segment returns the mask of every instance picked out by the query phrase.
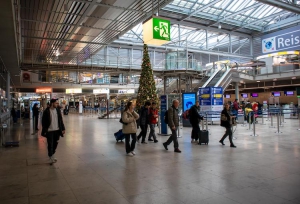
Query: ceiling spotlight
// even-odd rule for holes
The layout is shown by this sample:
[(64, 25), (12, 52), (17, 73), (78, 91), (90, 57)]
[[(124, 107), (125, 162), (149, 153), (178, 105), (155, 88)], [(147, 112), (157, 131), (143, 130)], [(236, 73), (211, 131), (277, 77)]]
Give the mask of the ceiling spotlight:
[(218, 29), (221, 29), (222, 27), (220, 23), (218, 26)]

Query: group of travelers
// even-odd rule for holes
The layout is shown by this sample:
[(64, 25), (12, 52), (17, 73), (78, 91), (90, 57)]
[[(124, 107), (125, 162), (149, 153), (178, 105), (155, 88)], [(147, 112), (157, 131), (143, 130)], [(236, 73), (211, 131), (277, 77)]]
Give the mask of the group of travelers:
[[(134, 151), (136, 142), (142, 139), (141, 143), (143, 144), (147, 144), (146, 139), (148, 126), (150, 126), (150, 133), (148, 136), (148, 141), (154, 141), (154, 144), (158, 142), (155, 132), (155, 126), (157, 125), (158, 121), (158, 111), (156, 107), (156, 103), (152, 101), (152, 105), (148, 100), (143, 106), (138, 113), (134, 111), (134, 104), (130, 101), (129, 101), (126, 106), (124, 111), (122, 114), (122, 118), (123, 126), (122, 131), (125, 137), (126, 153), (130, 156), (132, 156), (136, 154)], [(138, 136), (136, 136), (137, 128), (141, 128), (141, 131)], [(130, 142), (130, 137), (131, 139), (131, 145)]]
[[(146, 139), (148, 126), (150, 126), (150, 133), (148, 137), (148, 141), (154, 141), (154, 144), (158, 142), (155, 132), (155, 127), (158, 122), (158, 111), (156, 107), (157, 104), (155, 102), (151, 103), (147, 101), (138, 113), (134, 110), (134, 106), (133, 102), (129, 101), (126, 106), (124, 112), (122, 113), (121, 120), (123, 124), (122, 131), (125, 137), (125, 144), (126, 152), (128, 156), (132, 156), (136, 155), (135, 148), (136, 142), (142, 139), (141, 144), (147, 144)], [(167, 117), (167, 124), (171, 131), (171, 135), (166, 142), (163, 143), (163, 147), (167, 150), (169, 145), (173, 142), (174, 148), (174, 152), (181, 153), (178, 142), (177, 135), (180, 120), (179, 117), (179, 109), (178, 111), (179, 104), (179, 100), (174, 100), (171, 107), (168, 109), (165, 117)], [(225, 133), (219, 142), (224, 145), (224, 141), (228, 136), (230, 143), (230, 147), (236, 148), (233, 142), (232, 121), (235, 120), (235, 116), (231, 116), (230, 105), (226, 104), (221, 114), (221, 126), (226, 129)], [(189, 119), (193, 129), (191, 135), (192, 142), (195, 142), (199, 138), (200, 130), (199, 124), (204, 117), (199, 114), (200, 110), (200, 106), (198, 100), (196, 104), (191, 107), (189, 113)], [(137, 131), (140, 126), (141, 130), (138, 136), (136, 136)]]

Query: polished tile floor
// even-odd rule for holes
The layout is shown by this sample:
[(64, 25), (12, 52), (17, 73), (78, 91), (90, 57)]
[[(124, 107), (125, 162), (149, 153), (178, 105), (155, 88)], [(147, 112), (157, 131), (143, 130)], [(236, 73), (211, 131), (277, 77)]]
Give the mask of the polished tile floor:
[(286, 120), (281, 134), (275, 134), (275, 129), (261, 123), (256, 126), (258, 137), (249, 137), (253, 133), (240, 125), (235, 132), (237, 149), (230, 148), (228, 139), (225, 146), (221, 146), (218, 142), (224, 130), (218, 125), (208, 126), (211, 132), (209, 146), (190, 144), (190, 128), (184, 128), (180, 130), (182, 138), (178, 138), (182, 154), (174, 153), (172, 146), (166, 152), (161, 144), (168, 137), (159, 137), (159, 143), (137, 144), (135, 157), (129, 157), (125, 155), (124, 143), (116, 143), (113, 134), (121, 127), (117, 119), (101, 120), (91, 117), (71, 115), (64, 117), (67, 131), (65, 138), (61, 138), (56, 155), (58, 162), (51, 167), (48, 162), (45, 138), (33, 134), (28, 120), (22, 124), (13, 125), (6, 137), (20, 138), (20, 147), (8, 148), (0, 148), (0, 196), (1, 204), (74, 204), (78, 203), (87, 204), (130, 204), (192, 203), (215, 204), (256, 203), (267, 204), (295, 204), (300, 202), (300, 137), (299, 124), (297, 120)]

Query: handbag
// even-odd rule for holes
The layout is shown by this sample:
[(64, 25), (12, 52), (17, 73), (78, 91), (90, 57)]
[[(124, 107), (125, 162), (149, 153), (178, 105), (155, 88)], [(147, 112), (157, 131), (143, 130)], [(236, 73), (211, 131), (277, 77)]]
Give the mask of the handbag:
[(121, 117), (119, 121), (121, 123), (124, 125), (127, 125), (128, 123), (123, 122), (122, 117)]

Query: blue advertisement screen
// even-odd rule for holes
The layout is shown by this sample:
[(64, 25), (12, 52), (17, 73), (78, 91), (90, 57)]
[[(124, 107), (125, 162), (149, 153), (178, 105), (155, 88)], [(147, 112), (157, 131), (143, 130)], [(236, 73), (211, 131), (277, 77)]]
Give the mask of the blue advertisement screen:
[(189, 109), (195, 104), (196, 100), (196, 93), (183, 93), (182, 97), (183, 99), (183, 112), (184, 112)]

